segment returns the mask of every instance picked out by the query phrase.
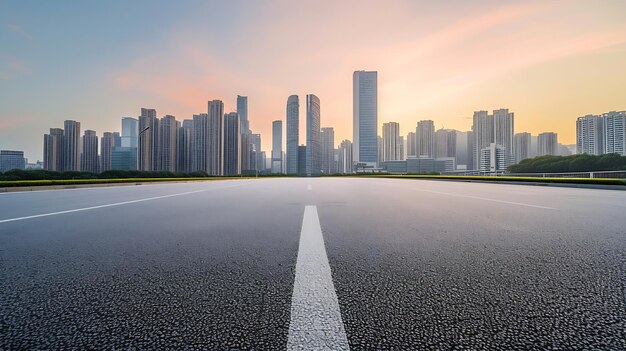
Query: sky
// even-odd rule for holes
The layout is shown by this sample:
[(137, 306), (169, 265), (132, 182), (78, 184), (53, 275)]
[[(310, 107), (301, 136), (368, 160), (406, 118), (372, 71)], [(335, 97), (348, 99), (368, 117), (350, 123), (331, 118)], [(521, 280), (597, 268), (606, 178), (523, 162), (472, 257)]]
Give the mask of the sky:
[(356, 70), (378, 70), (379, 130), (384, 122), (399, 121), (402, 135), (414, 130), (417, 120), (434, 119), (436, 127), (470, 130), (473, 111), (508, 108), (515, 113), (515, 132), (557, 132), (561, 144), (575, 143), (575, 121), (578, 116), (626, 109), (626, 1), (549, 0), (539, 1), (263, 1), (259, 0), (237, 1), (67, 1), (0, 0), (0, 149), (24, 150), (29, 161), (42, 160), (44, 133), (70, 119), (81, 121), (82, 130), (119, 131), (122, 116), (138, 117), (141, 107), (155, 108), (159, 116), (170, 114), (181, 120), (191, 118), (193, 114), (207, 112), (207, 100), (223, 99), (226, 112), (236, 111), (236, 95), (248, 95), (250, 128), (262, 135), (263, 150), (271, 150), (271, 121), (285, 118), (287, 96), (300, 95), (301, 144), (305, 143), (305, 94), (316, 94), (321, 100), (321, 126), (335, 128), (335, 144), (352, 137), (352, 73)]

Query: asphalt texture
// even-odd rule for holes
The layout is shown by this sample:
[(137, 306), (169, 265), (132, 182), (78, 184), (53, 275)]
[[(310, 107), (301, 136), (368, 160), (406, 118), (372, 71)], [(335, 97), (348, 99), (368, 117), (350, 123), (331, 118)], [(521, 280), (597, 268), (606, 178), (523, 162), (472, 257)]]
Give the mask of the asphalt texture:
[(327, 178), (289, 178), (166, 184), (0, 194), (0, 349), (159, 349), (278, 350), (287, 348), (296, 264), (305, 205), (316, 206), (340, 311), (351, 350), (479, 350), (483, 349), (626, 350), (626, 191), (393, 179)]

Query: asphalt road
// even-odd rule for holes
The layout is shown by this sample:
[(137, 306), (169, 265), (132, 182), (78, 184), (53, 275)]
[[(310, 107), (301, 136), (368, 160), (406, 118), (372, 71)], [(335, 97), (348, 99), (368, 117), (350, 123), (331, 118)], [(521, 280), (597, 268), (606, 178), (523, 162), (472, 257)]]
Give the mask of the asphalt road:
[(295, 178), (164, 184), (0, 194), (0, 349), (255, 349), (365, 349), (378, 350), (577, 349), (626, 350), (626, 192), (621, 191), (416, 180), (337, 178)]

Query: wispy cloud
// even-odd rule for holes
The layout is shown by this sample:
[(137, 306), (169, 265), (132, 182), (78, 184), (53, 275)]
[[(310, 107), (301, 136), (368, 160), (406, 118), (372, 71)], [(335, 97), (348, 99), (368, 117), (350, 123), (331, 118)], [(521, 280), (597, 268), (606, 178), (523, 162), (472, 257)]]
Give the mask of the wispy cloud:
[(26, 40), (32, 40), (33, 36), (27, 32), (19, 25), (12, 23), (8, 23), (5, 27), (11, 32)]

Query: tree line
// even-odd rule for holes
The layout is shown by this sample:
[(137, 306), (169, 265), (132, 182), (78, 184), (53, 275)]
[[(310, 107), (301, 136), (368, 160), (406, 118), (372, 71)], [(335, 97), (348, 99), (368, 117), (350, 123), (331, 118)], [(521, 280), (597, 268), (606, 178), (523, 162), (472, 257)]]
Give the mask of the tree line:
[(547, 155), (523, 160), (519, 163), (508, 167), (509, 173), (555, 173), (578, 172), (607, 171), (613, 171), (626, 170), (626, 156), (621, 156), (615, 153), (595, 156), (597, 155), (581, 154), (566, 156), (557, 156)]

